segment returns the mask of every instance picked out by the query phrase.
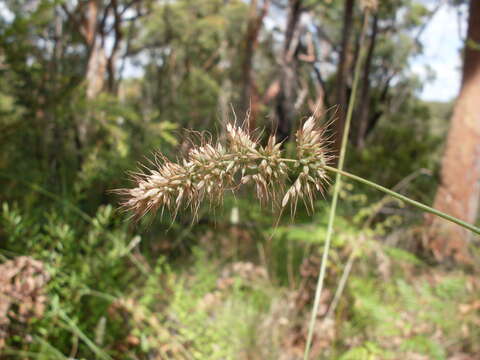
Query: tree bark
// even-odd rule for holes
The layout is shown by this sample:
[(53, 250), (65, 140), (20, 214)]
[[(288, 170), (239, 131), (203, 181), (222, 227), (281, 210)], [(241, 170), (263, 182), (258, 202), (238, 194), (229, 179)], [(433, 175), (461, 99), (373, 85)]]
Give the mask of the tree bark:
[(289, 5), (288, 16), (283, 53), (281, 60), (280, 86), (277, 98), (277, 102), (275, 107), (277, 122), (277, 135), (280, 141), (287, 140), (290, 136), (295, 115), (296, 90), (297, 84), (297, 72), (298, 62), (295, 55), (298, 45), (299, 37), (298, 26), (302, 10), (302, 0), (289, 0)]
[(245, 49), (242, 67), (243, 73), (243, 86), (241, 98), (241, 105), (242, 113), (246, 113), (249, 112), (247, 128), (253, 131), (256, 127), (256, 120), (260, 107), (260, 100), (253, 71), (253, 61), (256, 50), (258, 46), (258, 39), (261, 28), (262, 28), (263, 20), (268, 11), (270, 0), (264, 0), (260, 12), (258, 12), (258, 0), (252, 0), (250, 4), (248, 25), (245, 40)]
[(99, 5), (96, 0), (89, 0), (87, 4), (86, 15), (84, 19), (84, 31), (86, 43), (89, 51), (86, 69), (86, 90), (87, 98), (92, 99), (96, 97), (100, 93), (103, 88), (106, 69), (106, 57), (102, 42), (98, 34), (98, 23)]
[[(455, 105), (442, 162), (440, 185), (435, 198), (434, 207), (468, 222), (472, 223), (476, 221), (479, 204), (480, 188), (480, 112), (478, 106), (480, 99), (480, 0), (470, 0), (469, 18), (464, 58), (462, 84), (459, 96)], [(428, 244), (439, 261), (452, 258), (458, 262), (472, 262), (467, 248), (471, 238), (470, 233), (459, 226), (434, 218), (430, 218)]]
[[(65, 4), (62, 6), (71, 21), (75, 24), (83, 38), (86, 47), (87, 55), (87, 59), (85, 67), (85, 92), (87, 99), (93, 99), (103, 90), (105, 81), (105, 76), (107, 68), (107, 60), (103, 42), (99, 32), (101, 25), (99, 22), (100, 8), (99, 0), (89, 0), (85, 3), (81, 1), (76, 7), (75, 12), (70, 12)], [(77, 132), (76, 136), (78, 140), (79, 152), (87, 143), (90, 136), (91, 126), (90, 116), (80, 118), (77, 127)], [(106, 11), (103, 17), (106, 19)]]
[(86, 93), (88, 99), (93, 99), (103, 90), (105, 82), (105, 77), (107, 66), (107, 60), (104, 49), (101, 45), (100, 39), (96, 38), (90, 50), (90, 54), (88, 59), (86, 71)]
[(376, 13), (373, 18), (370, 42), (364, 67), (362, 85), (360, 99), (360, 107), (358, 113), (358, 124), (356, 140), (356, 145), (358, 149), (363, 149), (365, 145), (365, 139), (367, 134), (367, 130), (369, 122), (369, 117), (371, 101), (370, 92), (370, 75), (375, 47), (378, 30), (378, 16)]
[(111, 0), (111, 6), (113, 14), (113, 22), (114, 20), (113, 29), (113, 34), (114, 40), (111, 52), (109, 56), (105, 58), (106, 63), (106, 67), (108, 75), (108, 88), (107, 86), (109, 92), (116, 95), (118, 90), (117, 78), (116, 74), (118, 53), (120, 49), (120, 45), (123, 39), (123, 33), (121, 25), (121, 17), (117, 0)]
[(335, 153), (339, 154), (344, 129), (347, 106), (347, 85), (351, 61), (350, 40), (353, 27), (353, 16), (355, 0), (345, 0), (345, 1), (342, 36), (340, 54), (337, 72), (336, 85), (336, 103), (338, 107), (338, 113), (336, 121), (334, 123), (335, 132), (334, 143), (334, 149)]

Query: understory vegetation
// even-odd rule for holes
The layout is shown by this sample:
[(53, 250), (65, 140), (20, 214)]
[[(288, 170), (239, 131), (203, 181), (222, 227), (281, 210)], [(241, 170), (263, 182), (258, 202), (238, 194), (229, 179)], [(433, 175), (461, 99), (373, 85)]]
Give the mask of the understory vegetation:
[[(88, 222), (72, 214), (66, 222), (59, 209), (40, 214), (41, 221), (25, 214), (16, 206), (2, 205), (2, 226), (7, 242), (3, 254), (2, 274), (12, 271), (12, 282), (21, 281), (39, 287), (12, 300), (9, 311), (15, 314), (1, 321), (4, 332), (2, 353), (7, 357), (53, 359), (79, 358), (130, 359), (166, 358), (179, 359), (290, 359), (302, 356), (305, 343), (306, 328), (320, 261), (320, 250), (325, 234), (327, 206), (322, 202), (314, 216), (272, 228), (274, 218), (264, 219), (265, 208), (252, 210), (252, 203), (237, 200), (242, 224), (232, 225), (228, 218), (228, 205), (215, 219), (215, 224), (192, 225), (188, 222), (182, 226), (170, 223), (149, 225), (148, 230), (130, 226), (108, 205), (102, 206)], [(359, 206), (366, 198), (352, 190), (344, 194), (342, 201), (359, 211), (352, 212), (345, 206), (337, 225), (341, 230), (334, 238), (326, 290), (322, 299), (313, 341), (312, 356), (324, 358), (353, 359), (445, 359), (478, 352), (480, 283), (477, 276), (459, 270), (449, 271), (431, 267), (428, 261), (414, 255), (415, 226), (403, 224), (399, 215), (390, 215), (368, 230), (361, 226), (375, 207)], [(354, 268), (332, 314), (331, 307), (350, 254), (354, 254)], [(43, 267), (17, 261), (25, 253), (41, 262)], [(43, 283), (38, 281), (43, 275), (49, 279)], [(263, 222), (252, 222), (262, 215)]]

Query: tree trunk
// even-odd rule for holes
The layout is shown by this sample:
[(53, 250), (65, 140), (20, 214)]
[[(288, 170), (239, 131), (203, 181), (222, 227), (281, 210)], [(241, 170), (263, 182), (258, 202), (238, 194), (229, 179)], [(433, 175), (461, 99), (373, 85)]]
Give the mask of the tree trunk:
[(334, 124), (335, 130), (334, 147), (334, 151), (338, 154), (340, 150), (344, 128), (347, 105), (347, 84), (351, 60), (350, 41), (353, 25), (353, 13), (355, 0), (345, 0), (344, 16), (343, 23), (342, 38), (339, 61), (338, 65), (336, 83), (336, 103), (338, 107), (338, 113), (337, 118)]
[(277, 131), (277, 135), (280, 141), (287, 140), (290, 136), (295, 115), (296, 88), (297, 86), (297, 72), (298, 62), (295, 55), (298, 45), (299, 38), (298, 27), (301, 11), (302, 0), (289, 0), (289, 5), (288, 16), (283, 53), (281, 60), (281, 65), (280, 86), (276, 105)]
[(87, 4), (86, 14), (85, 14), (82, 32), (84, 36), (88, 50), (88, 58), (86, 68), (86, 90), (87, 98), (92, 99), (96, 97), (101, 91), (104, 85), (104, 78), (106, 70), (106, 58), (102, 43), (98, 33), (98, 27), (99, 5), (96, 0), (89, 0)]
[[(117, 95), (118, 87), (116, 75), (117, 64), (117, 60), (118, 54), (120, 50), (120, 45), (123, 39), (123, 32), (121, 26), (121, 14), (120, 14), (117, 0), (111, 0), (111, 6), (113, 14), (113, 22), (114, 20), (113, 29), (114, 29), (113, 36), (114, 37), (112, 49), (110, 54), (107, 59), (106, 55), (105, 57), (106, 65), (105, 65), (108, 75), (108, 86), (107, 88), (110, 93)], [(105, 56), (105, 50), (104, 53)]]
[[(478, 106), (480, 99), (480, 0), (470, 0), (469, 20), (464, 58), (463, 74), (461, 90), (455, 106), (442, 163), (441, 177), (434, 203), (434, 207), (468, 222), (476, 222), (480, 191), (480, 112)], [(428, 245), (438, 260), (452, 258), (459, 262), (470, 262), (471, 260), (468, 250), (468, 245), (471, 236), (469, 232), (459, 226), (434, 218), (430, 218)]]
[(104, 49), (101, 45), (100, 39), (96, 38), (90, 50), (90, 54), (88, 59), (86, 71), (86, 93), (88, 99), (94, 99), (102, 90), (104, 88), (107, 60)]
[(242, 67), (243, 73), (243, 86), (241, 98), (241, 104), (242, 114), (249, 112), (248, 123), (247, 125), (250, 130), (254, 130), (256, 127), (256, 120), (260, 107), (260, 101), (258, 92), (256, 87), (255, 78), (253, 72), (253, 61), (256, 50), (258, 46), (258, 41), (259, 33), (263, 24), (263, 20), (268, 10), (270, 4), (270, 0), (264, 0), (262, 8), (259, 14), (257, 9), (258, 1), (256, 0), (252, 0), (250, 4), (249, 18), (245, 40), (245, 49)]
[(356, 145), (358, 149), (363, 149), (365, 145), (365, 139), (367, 134), (367, 130), (369, 122), (369, 113), (371, 103), (370, 92), (370, 75), (374, 51), (376, 43), (376, 39), (378, 31), (378, 16), (376, 13), (373, 18), (372, 31), (370, 38), (370, 42), (364, 67), (363, 78), (360, 99), (360, 107), (358, 113), (358, 123), (356, 141)]
[[(99, 11), (99, 3), (95, 0), (89, 0), (85, 12), (80, 30), (84, 37), (88, 53), (87, 62), (85, 72), (86, 95), (87, 99), (94, 99), (103, 90), (105, 81), (105, 76), (107, 68), (107, 60), (101, 38), (99, 35), (98, 23)], [(78, 125), (78, 135), (79, 141), (82, 147), (87, 143), (91, 130), (91, 121), (89, 120), (90, 116), (81, 119)], [(82, 7), (78, 9), (82, 12)]]

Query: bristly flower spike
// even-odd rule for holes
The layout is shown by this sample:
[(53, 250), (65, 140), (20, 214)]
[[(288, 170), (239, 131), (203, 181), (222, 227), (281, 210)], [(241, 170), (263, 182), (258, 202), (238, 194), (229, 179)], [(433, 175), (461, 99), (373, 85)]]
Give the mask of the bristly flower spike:
[[(236, 191), (241, 185), (250, 184), (254, 185), (256, 197), (264, 204), (271, 200), (274, 205), (282, 197), (280, 207), (285, 207), (289, 203), (295, 208), (299, 198), (303, 199), (307, 206), (312, 209), (315, 194), (321, 191), (328, 179), (323, 168), (330, 159), (323, 140), (324, 131), (317, 123), (314, 117), (310, 117), (297, 133), (297, 157), (293, 159), (283, 159), (281, 144), (276, 142), (275, 136), (269, 136), (266, 146), (261, 146), (258, 139), (252, 137), (246, 129), (232, 124), (227, 125), (227, 141), (226, 145), (208, 140), (202, 141), (202, 145), (194, 145), (183, 160), (176, 163), (170, 161), (160, 154), (156, 156), (153, 168), (132, 177), (136, 184), (134, 188), (117, 190), (124, 198), (123, 207), (133, 212), (135, 217), (139, 218), (150, 212), (154, 212), (161, 208), (170, 211), (175, 217), (181, 209), (190, 208), (195, 218), (201, 204), (206, 201), (213, 205), (217, 205), (222, 202), (226, 190)], [(285, 184), (289, 177), (289, 173), (301, 171), (291, 186), (284, 194)], [(280, 193), (284, 193), (280, 198)]]

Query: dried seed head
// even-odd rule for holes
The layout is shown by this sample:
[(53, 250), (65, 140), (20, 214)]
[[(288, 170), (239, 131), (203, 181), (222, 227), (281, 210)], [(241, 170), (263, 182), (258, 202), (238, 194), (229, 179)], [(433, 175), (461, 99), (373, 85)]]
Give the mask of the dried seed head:
[(275, 137), (271, 136), (265, 146), (261, 146), (257, 139), (253, 139), (245, 129), (232, 124), (227, 124), (227, 146), (218, 143), (212, 144), (210, 139), (203, 141), (202, 145), (193, 146), (183, 160), (178, 163), (173, 163), (159, 154), (156, 158), (155, 167), (134, 176), (135, 188), (116, 191), (126, 197), (123, 206), (132, 211), (138, 219), (148, 212), (167, 209), (175, 216), (179, 210), (188, 208), (196, 215), (200, 204), (205, 201), (213, 205), (221, 203), (226, 190), (235, 190), (243, 184), (252, 184), (255, 188), (257, 198), (263, 203), (272, 200), (272, 204), (277, 202), (279, 193), (284, 191), (284, 187), (290, 168), (287, 163), (292, 163), (294, 168), (300, 169), (300, 173), (283, 198), (280, 206), (284, 207), (290, 202), (294, 209), (300, 197), (312, 209), (315, 192), (321, 191), (326, 180), (326, 176), (323, 168), (329, 159), (324, 148), (323, 131), (311, 116), (297, 133), (297, 159), (282, 159), (281, 143), (276, 143)]

